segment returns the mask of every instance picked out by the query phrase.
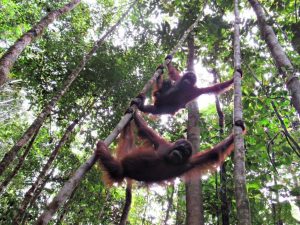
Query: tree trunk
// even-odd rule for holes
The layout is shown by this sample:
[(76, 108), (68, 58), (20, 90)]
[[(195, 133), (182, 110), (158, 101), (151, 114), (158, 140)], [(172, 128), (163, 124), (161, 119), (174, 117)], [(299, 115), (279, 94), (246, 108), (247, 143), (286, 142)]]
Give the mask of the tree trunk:
[(148, 224), (146, 221), (146, 214), (148, 210), (149, 206), (149, 191), (148, 191), (146, 196), (145, 203), (143, 208), (143, 212), (141, 224), (144, 225), (144, 224)]
[(222, 225), (230, 225), (229, 214), (229, 210), (227, 194), (227, 181), (226, 166), (226, 162), (224, 162), (220, 169), (220, 197), (221, 203), (222, 221)]
[[(288, 143), (297, 156), (300, 157), (300, 147), (296, 140), (291, 136), (285, 124), (283, 119), (279, 113), (276, 106), (275, 101), (271, 100), (271, 105), (278, 120), (282, 128), (284, 136), (285, 136)], [(257, 77), (252, 69), (248, 65), (248, 68), (251, 73), (253, 77), (261, 86), (263, 91), (268, 98), (269, 98), (269, 96), (262, 83)], [(267, 132), (265, 133), (269, 136)]]
[[(227, 195), (227, 183), (226, 166), (226, 162), (225, 162), (221, 165), (219, 174), (220, 176), (220, 189), (219, 191), (221, 203), (222, 225), (229, 225), (229, 211)], [(219, 129), (220, 139), (221, 141), (224, 135), (224, 126), (225, 122), (224, 120), (224, 116), (220, 103), (219, 98), (216, 94), (215, 98), (216, 108), (219, 120)], [(217, 83), (218, 78), (216, 69), (213, 69), (212, 71), (214, 78), (214, 83)]]
[(218, 173), (215, 173), (215, 203), (214, 205), (216, 213), (216, 225), (217, 225), (221, 224), (218, 222), (220, 222), (219, 217), (220, 212), (219, 207), (219, 196), (218, 192), (219, 194), (218, 178)]
[(286, 80), (287, 89), (288, 89), (291, 95), (291, 101), (293, 105), (296, 109), (300, 116), (300, 83), (299, 78), (296, 74), (293, 66), (291, 62), (284, 51), (277, 38), (274, 32), (272, 27), (268, 24), (263, 10), (260, 4), (257, 0), (248, 0), (256, 14), (261, 34), (267, 45), (275, 62), (279, 72), (283, 73), (284, 77)]
[(28, 145), (24, 151), (22, 156), (20, 158), (17, 165), (16, 166), (12, 172), (12, 173), (7, 176), (5, 180), (1, 183), (0, 188), (0, 194), (7, 186), (19, 171), (22, 166), (24, 163), (25, 159), (27, 156), (39, 132), (40, 128), (38, 128), (32, 138), (28, 144)]
[[(40, 216), (37, 220), (35, 224), (48, 224), (54, 214), (60, 206), (64, 204), (64, 202), (68, 199), (84, 176), (91, 168), (95, 164), (97, 160), (94, 153), (89, 159), (76, 170), (74, 174), (64, 185), (58, 193), (54, 198), (52, 202), (48, 205), (46, 209)], [(132, 113), (126, 113), (122, 118), (108, 137), (103, 141), (108, 147), (132, 117)], [(162, 69), (157, 69), (151, 79), (147, 82), (141, 91), (141, 93), (146, 93), (150, 89), (152, 85), (156, 80), (158, 76), (162, 74)], [(183, 42), (185, 38), (187, 33), (191, 31), (191, 27), (193, 28), (198, 22), (200, 20), (196, 20), (191, 26), (185, 33), (171, 52), (171, 54), (175, 54), (179, 45), (179, 44)], [(135, 4), (138, 1), (137, 0), (130, 6), (129, 10), (121, 17), (123, 18)], [(133, 113), (136, 109), (136, 106), (131, 106)], [(164, 61), (164, 67), (169, 61), (168, 59)]]
[(96, 52), (100, 45), (104, 42), (105, 38), (111, 34), (121, 22), (124, 18), (129, 12), (129, 11), (137, 1), (136, 0), (131, 6), (121, 17), (112, 27), (110, 27), (108, 31), (97, 41), (92, 49), (89, 53), (85, 55), (79, 64), (71, 73), (67, 78), (62, 86), (61, 90), (57, 93), (45, 107), (32, 124), (18, 141), (12, 148), (9, 152), (6, 153), (4, 157), (0, 163), (0, 177), (4, 171), (9, 165), (15, 157), (19, 150), (26, 144), (33, 134), (37, 129), (37, 128), (41, 126), (46, 118), (50, 113), (53, 108), (60, 99), (65, 93), (73, 82), (74, 81), (90, 59)]
[(13, 66), (19, 55), (20, 55), (27, 45), (31, 44), (37, 37), (41, 36), (41, 35), (48, 26), (50, 24), (59, 17), (75, 8), (81, 1), (79, 0), (73, 0), (59, 9), (53, 11), (49, 13), (43, 18), (31, 29), (27, 32), (22, 35), (5, 53), (0, 60), (0, 86), (2, 86), (6, 81), (10, 70)]
[(181, 183), (176, 187), (178, 187), (177, 191), (177, 195), (176, 212), (175, 225), (180, 225), (185, 224), (185, 213), (184, 206), (186, 202), (186, 199), (184, 195), (184, 184), (181, 184)]
[(76, 188), (75, 189), (70, 196), (69, 200), (64, 204), (62, 211), (56, 222), (56, 225), (61, 225), (67, 212), (68, 212), (71, 201), (73, 198), (75, 194), (78, 187)]
[(48, 172), (49, 169), (56, 158), (62, 146), (67, 142), (75, 127), (83, 118), (85, 118), (90, 111), (92, 106), (94, 105), (97, 100), (97, 98), (93, 98), (95, 99), (91, 102), (87, 102), (85, 107), (83, 107), (84, 109), (80, 116), (71, 123), (66, 129), (62, 137), (55, 147), (51, 154), (50, 155), (48, 160), (42, 169), (39, 175), (36, 180), (32, 185), (30, 189), (26, 192), (23, 200), (14, 219), (15, 223), (17, 224), (19, 220), (19, 218), (22, 218), (29, 204), (33, 204), (34, 202), (34, 198), (33, 194), (35, 193), (37, 188), (44, 179), (45, 181), (45, 177)]
[[(29, 201), (29, 205), (28, 208), (32, 206), (40, 195), (48, 181), (53, 174), (55, 170), (55, 168), (53, 168), (47, 176), (42, 180), (41, 184), (36, 190), (33, 194), (33, 196), (30, 202)], [(26, 224), (27, 219), (28, 215), (29, 214), (25, 212), (20, 219), (20, 221), (19, 223), (23, 225)]]
[[(106, 188), (105, 193), (105, 198), (106, 199), (101, 199), (101, 201), (103, 200), (104, 203), (102, 204), (98, 217), (101, 221), (103, 215), (104, 215), (106, 205), (110, 202), (110, 196), (111, 198), (110, 189), (108, 188)], [(69, 204), (69, 201), (68, 202)]]
[(132, 185), (131, 181), (127, 181), (128, 183), (127, 182), (126, 193), (125, 203), (122, 213), (121, 218), (119, 224), (120, 225), (126, 225), (127, 220), (130, 209), (131, 204), (132, 200)]
[[(191, 225), (204, 225), (203, 199), (202, 195), (201, 178), (192, 181), (186, 182), (186, 224)], [(187, 137), (187, 138), (191, 143), (193, 147), (193, 153), (197, 152), (199, 148), (200, 140), (199, 136), (200, 134), (199, 121), (200, 119), (198, 105), (196, 101), (192, 101), (187, 105), (188, 113)], [(187, 69), (190, 71), (194, 71), (194, 37), (190, 35), (188, 39), (188, 44), (189, 52), (188, 56)]]
[(168, 219), (169, 221), (170, 211), (173, 205), (173, 198), (175, 190), (174, 185), (174, 183), (171, 187), (170, 185), (171, 191), (170, 196), (168, 193), (168, 189), (167, 192), (167, 203), (168, 203), (167, 207), (166, 214), (164, 222), (165, 225), (167, 225)]
[(14, 223), (17, 224), (23, 216), (27, 208), (33, 197), (33, 195), (37, 188), (44, 179), (48, 171), (56, 157), (58, 153), (61, 148), (66, 142), (77, 124), (78, 124), (79, 120), (75, 119), (67, 128), (65, 132), (59, 142), (55, 147), (50, 156), (48, 160), (42, 169), (42, 170), (36, 180), (32, 185), (28, 191), (26, 193), (23, 200), (20, 204), (18, 211), (14, 219)]
[[(275, 211), (275, 219), (274, 224), (281, 225), (283, 224), (283, 222), (281, 218), (281, 202), (279, 200), (279, 196), (278, 189), (275, 188), (274, 195), (275, 193), (276, 198)], [(273, 172), (275, 171), (269, 171), (271, 172), (273, 176), (274, 186), (276, 187), (278, 185), (277, 178), (277, 174)], [(273, 150), (272, 151), (271, 156), (271, 160), (273, 165), (276, 165), (275, 160), (275, 154)], [(278, 170), (275, 167), (276, 171)], [(273, 205), (272, 203), (272, 207), (273, 209)], [(272, 201), (273, 203), (273, 198)], [(272, 149), (272, 146), (271, 147)]]
[(240, 22), (238, 4), (238, 0), (234, 0), (234, 11), (235, 15), (234, 32), (234, 66), (235, 70), (234, 77), (234, 113), (233, 117), (234, 123), (234, 145), (235, 149), (234, 156), (234, 172), (235, 194), (237, 211), (237, 215), (238, 225), (250, 225), (251, 221), (250, 210), (246, 187), (245, 162), (245, 152), (244, 141), (242, 133), (242, 127), (237, 124), (243, 120), (242, 113), (242, 103), (241, 80), (241, 73), (239, 72), (241, 68), (240, 43), (240, 37), (239, 24)]
[(276, 106), (274, 101), (272, 99), (271, 104), (273, 109), (275, 113), (275, 114), (279, 121), (285, 135), (288, 141), (292, 142), (291, 143), (290, 145), (294, 151), (297, 155), (299, 158), (300, 156), (300, 147), (296, 140), (291, 136), (288, 130), (282, 117), (279, 113)]

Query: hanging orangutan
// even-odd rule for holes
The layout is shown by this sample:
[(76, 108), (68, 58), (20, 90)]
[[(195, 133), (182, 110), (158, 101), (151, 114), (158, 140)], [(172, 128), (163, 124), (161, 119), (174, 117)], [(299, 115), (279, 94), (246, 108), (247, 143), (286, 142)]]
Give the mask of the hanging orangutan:
[(121, 136), (121, 141), (118, 147), (118, 151), (123, 151), (123, 148), (127, 149), (121, 157), (113, 158), (104, 142), (100, 141), (97, 143), (97, 147), (95, 151), (96, 156), (100, 161), (100, 165), (106, 173), (106, 182), (110, 184), (114, 182), (121, 182), (124, 178), (128, 178), (149, 183), (160, 182), (184, 175), (186, 179), (195, 176), (199, 176), (206, 172), (217, 168), (233, 150), (234, 135), (232, 134), (220, 143), (212, 148), (192, 155), (192, 146), (190, 142), (184, 139), (179, 140), (174, 143), (170, 143), (158, 135), (154, 130), (150, 128), (140, 115), (134, 114), (134, 121), (138, 131), (138, 136), (145, 141), (143, 145), (132, 149), (129, 152), (127, 142), (132, 143), (133, 133), (130, 131), (131, 125), (123, 130)]
[[(144, 105), (145, 97), (144, 93), (139, 94), (132, 102), (131, 104), (136, 104), (139, 110), (143, 112), (155, 114), (172, 114), (176, 113), (179, 109), (184, 108), (186, 104), (202, 94), (220, 94), (226, 91), (232, 86), (233, 82), (233, 78), (227, 81), (213, 85), (209, 87), (199, 88), (195, 86), (196, 80), (196, 76), (192, 71), (188, 71), (181, 77), (179, 71), (174, 67), (170, 61), (167, 65), (169, 73), (169, 79), (163, 81), (162, 75), (159, 76), (156, 81), (156, 87), (153, 93), (154, 103), (153, 105)], [(168, 55), (165, 59), (172, 59), (172, 55)], [(159, 65), (158, 69), (163, 69), (163, 67)], [(241, 71), (238, 72), (242, 75)]]

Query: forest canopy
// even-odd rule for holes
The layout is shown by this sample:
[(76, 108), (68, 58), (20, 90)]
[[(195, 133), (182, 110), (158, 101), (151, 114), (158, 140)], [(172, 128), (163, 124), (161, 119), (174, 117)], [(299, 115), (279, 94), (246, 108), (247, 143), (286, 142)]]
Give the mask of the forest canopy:
[[(51, 214), (51, 224), (223, 224), (243, 224), (243, 219), (248, 220), (247, 224), (300, 224), (300, 92), (299, 72), (300, 64), (300, 1), (274, 0), (207, 1), (193, 0), (187, 1), (127, 0), (66, 0), (58, 1), (36, 0), (1, 0), (0, 6), (0, 224), (43, 224), (41, 218)], [(242, 117), (247, 130), (242, 142), (244, 159), (240, 161), (245, 170), (242, 178), (245, 197), (238, 190), (237, 151), (232, 153), (218, 169), (193, 181), (200, 191), (196, 192), (199, 210), (190, 211), (189, 184), (178, 178), (163, 185), (133, 182), (132, 187), (127, 182), (109, 187), (102, 181), (103, 170), (95, 162), (94, 151), (99, 140), (107, 141), (113, 154), (117, 143), (115, 130), (124, 118), (124, 114), (131, 102), (157, 72), (157, 67), (165, 61), (165, 57), (172, 53), (172, 64), (182, 72), (194, 70), (197, 78), (196, 87), (205, 87), (231, 79), (241, 69)], [(173, 115), (145, 116), (147, 123), (170, 143), (182, 138), (190, 139), (191, 110), (197, 118), (194, 123), (198, 144), (193, 148), (196, 152), (210, 148), (220, 142), (235, 130), (236, 88), (219, 95), (202, 95), (191, 105)], [(129, 196), (128, 187), (133, 194), (128, 217), (123, 218), (125, 201)], [(250, 211), (241, 216), (240, 198), (245, 199)], [(151, 103), (152, 85), (146, 94), (146, 103)], [(240, 67), (237, 63), (237, 48), (236, 43), (240, 43)], [(189, 222), (193, 213), (201, 219), (196, 222)], [(239, 17), (238, 21), (234, 3), (239, 4)], [(169, 71), (166, 67), (164, 73), (165, 80)], [(238, 40), (236, 34), (237, 26), (239, 30)], [(81, 177), (76, 176), (82, 171)]]

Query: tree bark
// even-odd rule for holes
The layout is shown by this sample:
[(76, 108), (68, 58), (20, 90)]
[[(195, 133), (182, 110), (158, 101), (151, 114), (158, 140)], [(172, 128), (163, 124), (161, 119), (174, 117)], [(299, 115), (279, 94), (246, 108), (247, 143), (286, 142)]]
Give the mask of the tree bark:
[(5, 53), (0, 60), (0, 87), (5, 83), (10, 70), (13, 66), (15, 62), (26, 46), (30, 44), (43, 33), (48, 26), (50, 24), (59, 17), (75, 8), (81, 1), (79, 0), (73, 0), (59, 9), (53, 11), (49, 13), (43, 18), (32, 28), (27, 32), (22, 35)]
[(249, 202), (246, 187), (245, 160), (245, 152), (244, 141), (242, 133), (243, 131), (241, 126), (238, 126), (238, 122), (243, 121), (242, 112), (242, 103), (241, 80), (241, 71), (240, 73), (241, 65), (240, 42), (240, 35), (239, 24), (240, 22), (238, 4), (238, 0), (234, 0), (234, 11), (235, 15), (234, 32), (234, 66), (235, 70), (234, 77), (234, 113), (233, 117), (234, 123), (234, 145), (235, 149), (234, 156), (234, 173), (235, 193), (237, 212), (237, 219), (239, 225), (251, 225), (251, 220)]
[(56, 225), (61, 225), (67, 212), (68, 212), (71, 201), (73, 198), (75, 194), (78, 187), (78, 185), (75, 190), (74, 190), (70, 196), (69, 200), (64, 204), (63, 209), (61, 213), (56, 222)]
[(122, 213), (121, 218), (119, 224), (120, 225), (126, 225), (127, 220), (130, 209), (131, 204), (132, 200), (132, 185), (131, 181), (127, 181), (128, 183), (127, 182), (126, 193), (125, 203)]
[[(31, 201), (30, 200), (29, 204), (28, 208), (32, 206), (40, 195), (51, 176), (53, 175), (55, 168), (53, 168), (49, 173), (47, 176), (45, 176), (40, 185), (35, 191), (33, 194)], [(28, 213), (25, 212), (20, 219), (20, 221), (19, 223), (23, 225), (26, 224), (27, 219), (28, 217)]]
[(285, 135), (291, 142), (293, 145), (292, 149), (293, 149), (298, 156), (300, 156), (300, 147), (296, 140), (291, 136), (288, 130), (288, 129), (285, 124), (284, 121), (278, 111), (274, 101), (272, 99), (271, 104), (277, 118), (279, 121)]
[[(89, 159), (76, 170), (74, 174), (64, 185), (58, 193), (54, 198), (52, 202), (47, 206), (45, 210), (40, 216), (37, 220), (35, 224), (48, 224), (52, 217), (59, 207), (63, 205), (66, 200), (68, 199), (85, 175), (97, 161), (94, 153)], [(126, 113), (122, 118), (108, 137), (103, 141), (108, 147), (112, 142), (118, 135), (124, 127), (130, 120), (132, 117), (132, 113)], [(145, 85), (141, 91), (141, 93), (145, 93), (151, 88), (152, 84), (156, 81), (157, 77), (161, 75), (163, 70), (157, 69), (152, 77)], [(177, 50), (177, 46), (184, 41), (186, 35), (183, 35), (181, 39), (180, 39), (178, 43), (170, 53), (175, 54)], [(136, 105), (131, 106), (132, 112), (136, 111)], [(169, 59), (166, 59), (163, 64), (165, 66), (169, 63)], [(130, 9), (134, 6), (137, 1), (136, 0), (125, 14), (128, 13)], [(193, 27), (199, 22), (197, 21), (191, 26)], [(191, 31), (191, 29), (188, 29), (185, 34)]]
[(5, 180), (1, 183), (0, 188), (0, 194), (7, 186), (16, 175), (17, 174), (24, 163), (25, 159), (27, 156), (39, 132), (40, 128), (38, 128), (32, 138), (28, 144), (28, 145), (24, 151), (22, 156), (20, 158), (17, 165), (16, 166), (12, 172), (12, 173), (7, 176)]
[(173, 205), (173, 198), (175, 190), (174, 185), (174, 184), (170, 187), (171, 189), (170, 197), (167, 190), (167, 201), (168, 205), (167, 206), (166, 215), (164, 220), (164, 224), (166, 225), (169, 223), (167, 223), (169, 219), (170, 213), (170, 211)]
[[(201, 178), (192, 181), (186, 182), (186, 212), (187, 210), (186, 219), (186, 224), (191, 225), (204, 225), (203, 199), (202, 193), (202, 189)], [(198, 105), (196, 101), (192, 101), (187, 105), (188, 113), (187, 138), (191, 143), (193, 147), (193, 153), (196, 153), (198, 151), (200, 143), (200, 137), (199, 139), (200, 134), (199, 121), (200, 119)], [(194, 38), (191, 34), (188, 39), (188, 45), (189, 51), (187, 65), (188, 63), (187, 69), (190, 71), (194, 71)]]
[(57, 156), (62, 146), (67, 142), (75, 127), (80, 121), (88, 115), (91, 109), (97, 100), (97, 98), (94, 98), (94, 100), (90, 102), (90, 101), (87, 102), (84, 107), (83, 111), (79, 117), (73, 121), (72, 122), (66, 129), (62, 137), (55, 147), (51, 154), (50, 155), (48, 160), (42, 169), (36, 180), (25, 194), (23, 201), (21, 203), (17, 213), (14, 219), (16, 225), (21, 217), (22, 218), (29, 204), (33, 204), (34, 202), (34, 194), (40, 183), (44, 181), (45, 177)]
[(219, 225), (220, 223), (220, 218), (219, 220), (220, 215), (219, 202), (219, 196), (218, 192), (219, 194), (218, 177), (218, 173), (215, 173), (215, 204), (214, 204), (216, 215), (216, 225)]
[(185, 205), (186, 201), (184, 194), (184, 192), (183, 188), (186, 188), (182, 185), (180, 184), (176, 187), (178, 187), (177, 194), (176, 212), (175, 225), (179, 225), (186, 224), (184, 223), (185, 221), (186, 213), (183, 207)]
[[(103, 215), (104, 215), (106, 205), (109, 203), (111, 195), (110, 190), (108, 187), (105, 191), (105, 199), (103, 199), (104, 204), (102, 204), (98, 217), (101, 221)], [(68, 202), (69, 204), (69, 201)]]
[(113, 26), (109, 28), (109, 29), (95, 44), (91, 51), (85, 55), (79, 64), (71, 73), (67, 78), (62, 86), (61, 90), (57, 93), (45, 107), (32, 124), (18, 141), (12, 148), (9, 152), (6, 153), (4, 157), (0, 163), (0, 177), (6, 168), (7, 168), (21, 148), (26, 144), (33, 134), (37, 129), (37, 128), (41, 126), (46, 118), (50, 113), (53, 108), (60, 99), (63, 96), (85, 66), (86, 64), (96, 52), (100, 45), (104, 42), (105, 38), (109, 36), (116, 28), (128, 14), (130, 10), (137, 1), (135, 0), (131, 6), (121, 17)]
[[(225, 162), (221, 165), (219, 174), (220, 176), (220, 188), (219, 192), (221, 203), (221, 205), (222, 225), (229, 225), (229, 211), (227, 193), (227, 183), (226, 166), (226, 162)], [(219, 120), (218, 125), (219, 123), (219, 128), (220, 140), (223, 138), (224, 134), (224, 123), (225, 125), (224, 117), (224, 113), (223, 113), (219, 99), (219, 98), (216, 94), (215, 98), (216, 108)], [(214, 78), (214, 83), (217, 83), (218, 79), (217, 73), (216, 69), (213, 69), (212, 71)]]
[(224, 162), (220, 169), (220, 194), (222, 218), (222, 225), (230, 225), (229, 214), (229, 208), (227, 194), (227, 181), (226, 166), (226, 162)]
[[(275, 101), (271, 100), (271, 105), (280, 124), (282, 128), (282, 131), (288, 143), (297, 156), (300, 157), (300, 147), (298, 143), (296, 141), (290, 134), (276, 106)], [(261, 81), (259, 80), (252, 69), (248, 65), (248, 68), (251, 73), (253, 77), (260, 85), (261, 86), (263, 91), (268, 98), (269, 98), (269, 95)]]
[(77, 119), (76, 119), (68, 126), (65, 132), (57, 145), (56, 145), (49, 158), (45, 165), (43, 166), (42, 170), (35, 181), (30, 188), (25, 194), (23, 201), (21, 202), (16, 215), (14, 219), (14, 223), (17, 224), (23, 216), (29, 204), (33, 198), (33, 195), (37, 188), (44, 179), (57, 155), (62, 146), (65, 144), (77, 124), (78, 124), (79, 120)]
[(291, 62), (284, 51), (277, 38), (274, 32), (272, 27), (268, 23), (266, 17), (262, 8), (260, 4), (257, 0), (248, 0), (251, 5), (257, 16), (258, 23), (261, 34), (266, 43), (279, 71), (283, 74), (286, 79), (286, 86), (290, 93), (291, 97), (291, 102), (296, 109), (296, 110), (300, 116), (300, 83), (299, 78), (296, 74), (293, 66)]

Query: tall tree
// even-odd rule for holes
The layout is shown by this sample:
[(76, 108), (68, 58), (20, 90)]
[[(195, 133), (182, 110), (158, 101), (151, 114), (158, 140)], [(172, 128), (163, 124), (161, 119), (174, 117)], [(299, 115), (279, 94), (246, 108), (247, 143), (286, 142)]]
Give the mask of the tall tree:
[[(219, 194), (220, 192), (221, 207), (222, 221), (222, 225), (229, 225), (229, 211), (227, 193), (227, 183), (226, 166), (226, 162), (224, 162), (221, 166), (219, 174), (220, 174), (220, 189)], [(224, 114), (221, 107), (220, 101), (218, 96), (215, 96), (215, 100), (216, 108), (218, 116), (219, 131), (220, 139), (222, 139), (224, 135), (224, 126), (225, 122), (224, 118)], [(212, 71), (214, 79), (214, 83), (217, 83), (218, 79), (218, 73), (215, 67)]]
[[(166, 196), (167, 194), (167, 208), (165, 217), (164, 221), (164, 225), (167, 225), (168, 223), (169, 218), (170, 216), (170, 212), (172, 208), (173, 204), (173, 200), (175, 191), (175, 189), (174, 185), (171, 185), (169, 189), (167, 186), (166, 190), (167, 192)], [(171, 189), (170, 191), (168, 190)], [(171, 194), (170, 192), (171, 190)]]
[[(53, 174), (55, 170), (55, 167), (53, 167), (51, 171), (46, 175), (40, 183), (39, 187), (33, 192), (30, 201), (29, 199), (28, 208), (30, 208), (35, 203), (37, 199), (40, 195), (43, 190), (44, 192), (44, 189), (50, 178)], [(19, 219), (17, 222), (17, 223), (13, 221), (13, 224), (25, 224), (26, 220), (28, 219), (28, 215), (30, 215), (31, 214), (25, 211), (24, 211), (23, 215)]]
[[(193, 225), (204, 225), (203, 197), (202, 194), (202, 185), (201, 178), (192, 181), (186, 182), (186, 224)], [(200, 131), (199, 122), (200, 118), (198, 106), (197, 102), (194, 100), (188, 104), (187, 108), (188, 112), (187, 137), (187, 138), (191, 143), (193, 147), (193, 153), (196, 153), (198, 151), (200, 143)], [(188, 40), (188, 47), (189, 51), (188, 55), (187, 68), (190, 71), (194, 71), (194, 57), (195, 53), (194, 38), (192, 34), (190, 34)]]
[(14, 146), (4, 155), (4, 157), (0, 163), (0, 177), (5, 170), (13, 160), (19, 151), (29, 140), (38, 128), (41, 126), (56, 104), (59, 101), (69, 88), (73, 82), (79, 75), (80, 72), (82, 71), (86, 64), (96, 52), (100, 45), (102, 45), (105, 39), (113, 32), (114, 32), (117, 27), (127, 15), (132, 8), (136, 4), (137, 0), (135, 0), (127, 10), (126, 10), (115, 24), (109, 28), (107, 32), (96, 42), (91, 51), (86, 54), (80, 62), (78, 66), (74, 69), (63, 83), (62, 87), (44, 108), (31, 125), (24, 133)]
[(35, 181), (25, 194), (23, 199), (17, 211), (16, 215), (14, 219), (14, 224), (18, 224), (20, 220), (25, 212), (30, 202), (32, 204), (33, 195), (40, 184), (45, 178), (45, 177), (52, 165), (58, 153), (62, 146), (66, 143), (75, 127), (79, 122), (80, 119), (76, 119), (66, 128), (65, 132), (60, 140), (51, 153), (48, 160), (47, 161), (40, 172)]
[[(48, 224), (52, 217), (58, 209), (59, 207), (63, 205), (66, 201), (73, 193), (77, 186), (86, 174), (92, 167), (97, 161), (95, 154), (94, 154), (75, 171), (73, 175), (64, 185), (58, 193), (54, 198), (52, 202), (48, 204), (46, 209), (40, 216), (37, 220), (35, 224)], [(136, 110), (136, 106), (134, 104), (132, 107), (132, 113), (127, 113), (123, 116), (119, 122), (111, 133), (104, 141), (104, 142), (108, 147), (118, 135), (120, 132), (130, 120), (132, 118), (132, 114)], [(200, 19), (200, 15), (193, 24), (185, 31), (183, 35), (180, 39), (175, 47), (170, 51), (171, 55), (175, 54), (178, 49), (182, 44), (188, 35), (197, 24)], [(144, 86), (140, 93), (145, 93), (150, 89), (152, 85), (156, 80), (162, 73), (162, 69), (157, 69), (150, 80)], [(169, 63), (169, 59), (166, 59), (163, 64), (164, 67)], [(131, 8), (136, 3), (134, 2)]]
[(35, 133), (26, 147), (22, 155), (19, 159), (18, 163), (17, 164), (13, 170), (0, 185), (0, 193), (5, 189), (12, 180), (18, 173), (24, 163), (25, 160), (39, 132), (40, 128), (38, 129), (37, 129)]
[(125, 202), (122, 213), (121, 218), (119, 224), (120, 225), (126, 225), (126, 224), (128, 217), (131, 205), (132, 199), (132, 181), (128, 181), (130, 180), (126, 181), (128, 182), (126, 188), (126, 193)]
[(64, 134), (54, 148), (45, 164), (42, 168), (34, 183), (31, 186), (25, 194), (23, 199), (21, 203), (18, 205), (20, 205), (14, 218), (14, 223), (17, 224), (20, 222), (20, 218), (23, 218), (27, 208), (29, 204), (33, 204), (34, 202), (33, 200), (34, 194), (39, 186), (44, 181), (47, 174), (58, 154), (60, 150), (68, 140), (76, 126), (90, 113), (95, 103), (97, 102), (98, 98), (94, 98), (93, 100), (89, 99), (86, 103), (83, 108), (83, 112), (81, 113), (77, 119), (73, 120), (70, 124), (65, 130)]
[(234, 12), (235, 16), (234, 31), (234, 70), (235, 68), (234, 77), (234, 112), (233, 116), (234, 124), (234, 145), (235, 149), (234, 156), (234, 175), (235, 193), (237, 212), (238, 225), (251, 225), (251, 220), (249, 203), (246, 186), (245, 161), (245, 151), (243, 133), (242, 135), (243, 130), (241, 126), (241, 122), (243, 121), (242, 112), (242, 103), (241, 80), (241, 64), (240, 41), (240, 32), (239, 27), (240, 21), (238, 5), (238, 0), (234, 0)]
[(293, 105), (300, 116), (300, 84), (299, 77), (296, 72), (292, 64), (279, 42), (274, 32), (272, 27), (268, 23), (268, 22), (261, 5), (257, 0), (248, 0), (256, 14), (261, 34), (267, 45), (275, 62), (279, 72), (283, 74), (283, 76), (286, 80), (286, 84), (287, 88), (290, 92), (291, 97), (291, 101)]
[(1, 58), (0, 61), (0, 86), (2, 86), (6, 81), (10, 70), (13, 66), (18, 57), (26, 47), (26, 46), (30, 44), (43, 33), (48, 26), (50, 24), (59, 17), (75, 8), (81, 1), (82, 0), (73, 0), (59, 9), (50, 12), (43, 18), (31, 29), (22, 35), (5, 53)]

